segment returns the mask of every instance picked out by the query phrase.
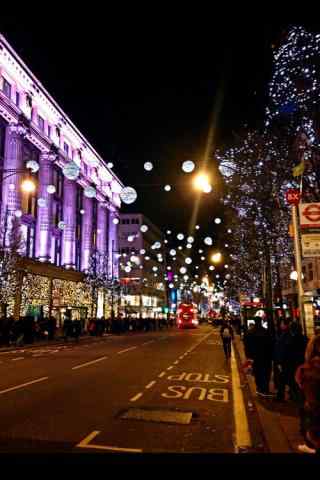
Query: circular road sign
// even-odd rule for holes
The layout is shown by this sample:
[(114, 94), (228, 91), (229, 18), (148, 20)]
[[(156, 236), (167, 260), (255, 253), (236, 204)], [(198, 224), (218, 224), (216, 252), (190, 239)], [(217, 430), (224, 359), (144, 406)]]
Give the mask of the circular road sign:
[(319, 222), (320, 220), (320, 206), (317, 204), (311, 204), (304, 208), (304, 209), (302, 212), (305, 218), (308, 220), (312, 222)]

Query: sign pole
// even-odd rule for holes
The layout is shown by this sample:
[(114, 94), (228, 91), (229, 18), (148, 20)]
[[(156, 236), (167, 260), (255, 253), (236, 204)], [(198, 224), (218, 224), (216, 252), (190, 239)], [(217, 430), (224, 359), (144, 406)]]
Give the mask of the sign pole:
[(297, 208), (296, 204), (292, 204), (292, 219), (294, 239), (294, 248), (296, 269), (298, 277), (297, 279), (298, 289), (298, 302), (299, 308), (300, 324), (302, 325), (304, 333), (306, 334), (306, 328), (304, 312), (304, 308), (303, 299), (304, 293), (302, 281), (302, 267), (300, 245), (299, 240), (299, 236), (297, 214)]

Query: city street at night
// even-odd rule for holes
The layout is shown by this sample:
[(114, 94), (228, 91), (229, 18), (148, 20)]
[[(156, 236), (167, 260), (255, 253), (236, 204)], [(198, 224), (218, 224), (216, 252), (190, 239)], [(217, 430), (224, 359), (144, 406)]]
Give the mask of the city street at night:
[(139, 10), (139, 5), (131, 4), (118, 12), (101, 13), (87, 4), (83, 17), (78, 6), (69, 18), (66, 9), (50, 8), (50, 15), (38, 21), (33, 8), (28, 14), (0, 14), (0, 461), (22, 456), (26, 461), (64, 458), (78, 466), (82, 461), (115, 462), (179, 461), (230, 462), (305, 462), (308, 466), (319, 461), (320, 449), (320, 22), (301, 17), (296, 24), (274, 15), (272, 20), (209, 13), (193, 6), (189, 19), (185, 4), (176, 21), (172, 12)]
[[(1, 432), (0, 439), (1, 452), (118, 452), (232, 453), (237, 451), (233, 396), (238, 374), (234, 360), (226, 362), (217, 331), (210, 326), (203, 326), (195, 330), (167, 329), (155, 332), (122, 336), (107, 336), (90, 343), (69, 344), (60, 346), (37, 347), (10, 352), (1, 352), (0, 357)], [(248, 437), (252, 442), (250, 449), (261, 452), (266, 450), (254, 415), (250, 414), (249, 420), (251, 432)], [(248, 393), (243, 389), (243, 404), (247, 411)], [(247, 412), (236, 410), (241, 421), (246, 420)]]

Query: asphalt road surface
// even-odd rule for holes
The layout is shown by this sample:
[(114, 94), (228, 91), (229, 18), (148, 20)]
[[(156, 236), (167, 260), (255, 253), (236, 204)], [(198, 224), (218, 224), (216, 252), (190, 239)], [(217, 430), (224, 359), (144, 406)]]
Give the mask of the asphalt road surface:
[(193, 330), (172, 329), (153, 332), (102, 337), (95, 342), (75, 344), (71, 342), (62, 346), (48, 346), (0, 353), (0, 452), (79, 452), (83, 453), (150, 452), (232, 453), (242, 451), (266, 451), (257, 418), (250, 410), (250, 398), (238, 368), (237, 356), (234, 351), (230, 361), (225, 360), (217, 329), (205, 325)]

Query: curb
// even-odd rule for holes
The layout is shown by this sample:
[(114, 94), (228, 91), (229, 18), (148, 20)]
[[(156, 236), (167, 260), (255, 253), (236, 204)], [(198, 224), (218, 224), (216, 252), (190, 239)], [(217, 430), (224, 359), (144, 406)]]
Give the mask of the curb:
[[(246, 376), (248, 385), (258, 416), (264, 437), (270, 453), (295, 453), (290, 443), (281, 426), (280, 417), (280, 413), (268, 410), (257, 398), (254, 379), (250, 376)], [(241, 362), (245, 362), (244, 348), (239, 338), (235, 338), (234, 344), (240, 358)], [(270, 402), (267, 399), (266, 402)]]

